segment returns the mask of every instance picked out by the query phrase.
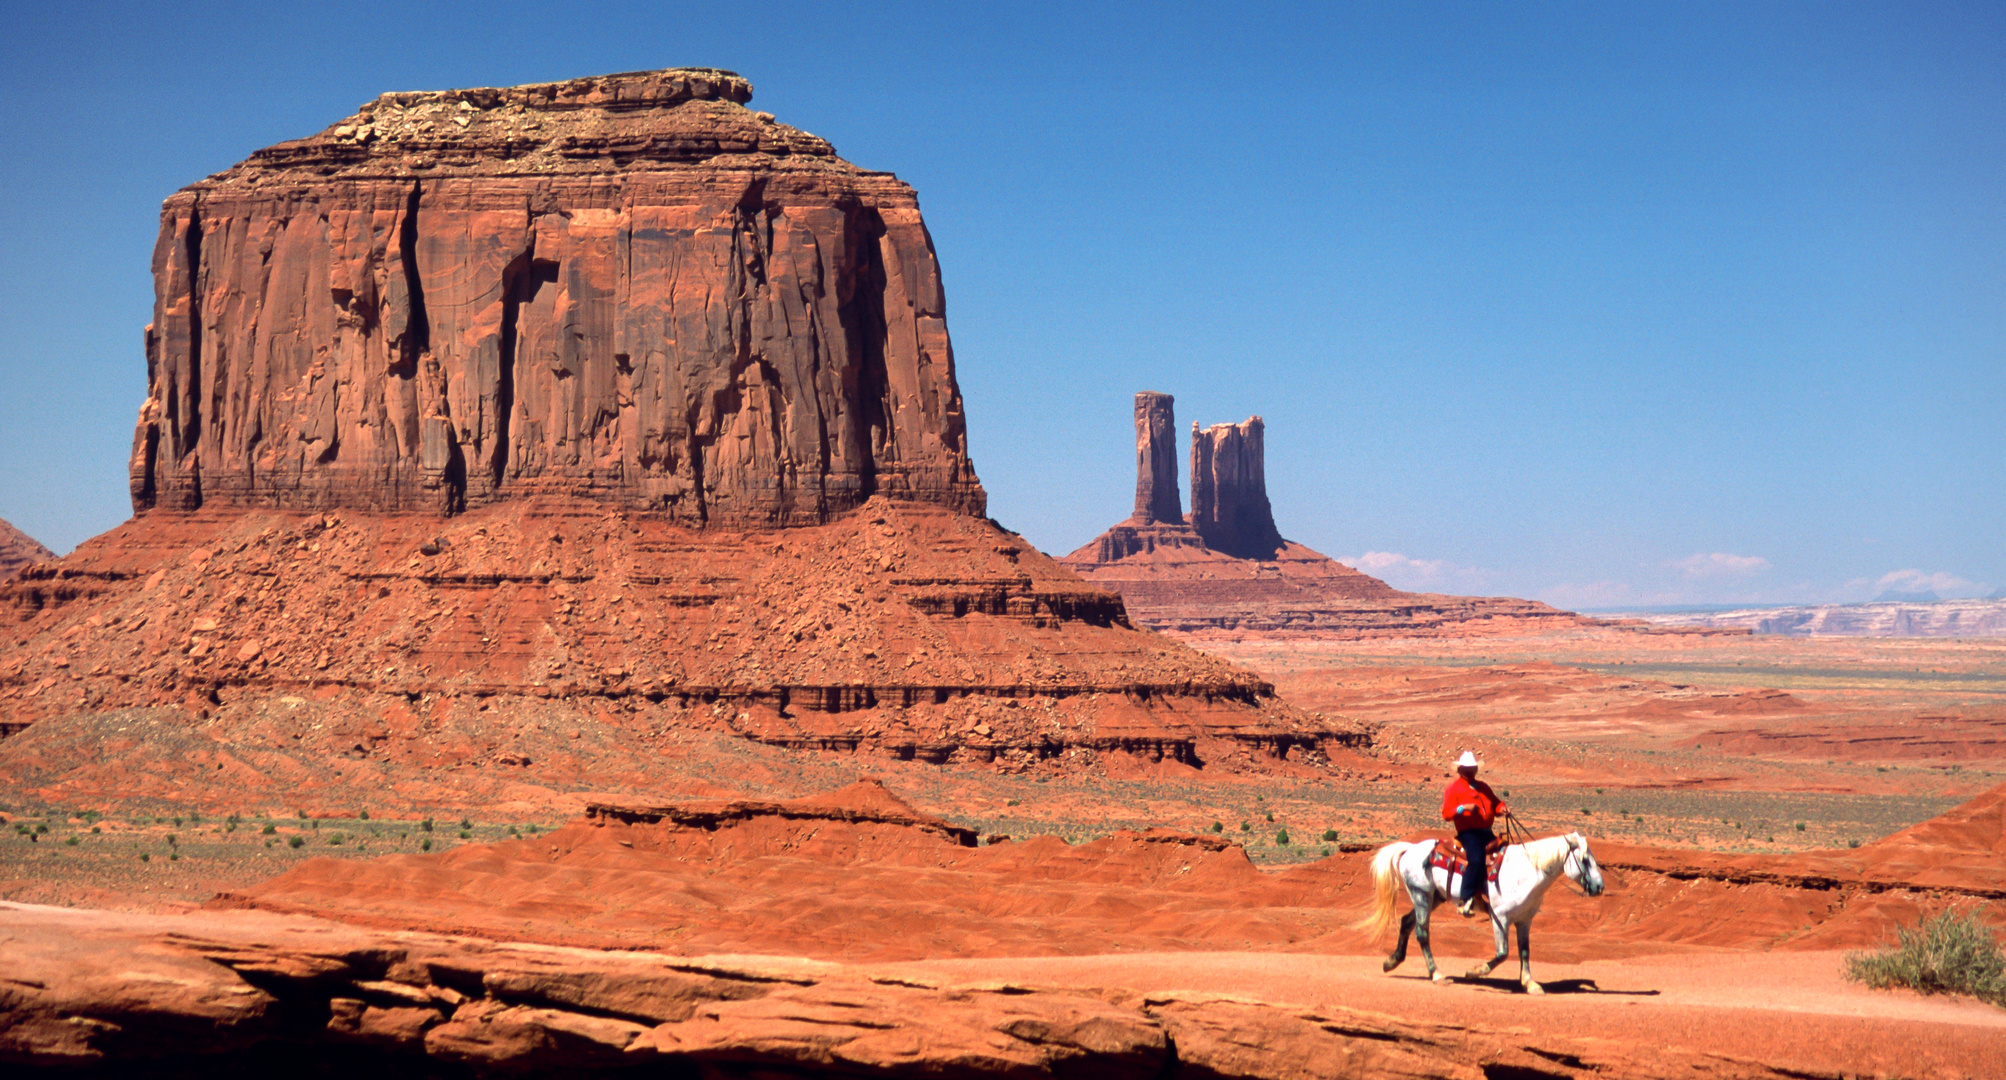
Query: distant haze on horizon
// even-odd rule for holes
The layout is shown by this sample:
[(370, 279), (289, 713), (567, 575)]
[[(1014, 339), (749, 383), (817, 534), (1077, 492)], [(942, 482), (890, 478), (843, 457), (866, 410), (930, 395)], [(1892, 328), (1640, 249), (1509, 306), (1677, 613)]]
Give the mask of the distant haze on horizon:
[(998, 520), (1061, 555), (1129, 513), (1134, 488), (1130, 396), (1143, 388), (1174, 394), (1180, 427), (1265, 417), (1269, 489), (1283, 534), (1407, 589), (1528, 596), (1571, 608), (1860, 601), (1885, 593), (1992, 594), (2006, 577), (2006, 5), (1987, 3), (1116, 5), (973, 6), (772, 4), (734, 15), (617, 2), (557, 12), (548, 6), (356, 4), (42, 5), (13, 13), (4, 49), (5, 282), (0, 291), (0, 516), (60, 552), (126, 518), (125, 462), (145, 376), (140, 332), (151, 313), (150, 259), (162, 198), (266, 145), (318, 131), (382, 91), (523, 83), (683, 64), (731, 68), (753, 81), (755, 107), (832, 141), (847, 160), (913, 183), (939, 252), (976, 466)]

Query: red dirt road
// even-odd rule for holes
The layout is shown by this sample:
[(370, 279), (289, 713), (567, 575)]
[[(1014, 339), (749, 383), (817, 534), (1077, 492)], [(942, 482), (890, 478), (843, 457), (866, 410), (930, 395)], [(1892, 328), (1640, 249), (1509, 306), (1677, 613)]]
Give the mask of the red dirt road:
[[(1658, 1048), (1679, 1048), (1821, 1075), (1976, 1077), (2006, 1075), (2006, 1011), (1964, 999), (1868, 990), (1842, 979), (1840, 952), (1652, 956), (1564, 965), (1539, 963), (1536, 935), (1534, 975), (1550, 989), (1546, 997), (1525, 996), (1515, 988), (1516, 956), (1490, 979), (1436, 986), (1427, 982), (1417, 955), (1392, 976), (1381, 974), (1379, 957), (1218, 953), (1147, 954), (924, 961), (866, 969), (881, 977), (899, 975), (956, 983), (1006, 982), (1036, 986), (1198, 991), (1315, 1008), (1344, 1007), (1468, 1029), (1529, 1029), (1540, 1037), (1603, 1039), (1634, 1044), (1642, 1054)], [(1471, 958), (1438, 956), (1445, 971), (1460, 974)]]

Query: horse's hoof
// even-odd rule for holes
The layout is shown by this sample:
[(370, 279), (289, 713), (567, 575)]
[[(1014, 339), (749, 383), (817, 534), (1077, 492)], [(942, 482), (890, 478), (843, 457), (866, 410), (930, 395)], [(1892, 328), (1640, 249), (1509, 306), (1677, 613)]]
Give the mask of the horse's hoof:
[(1545, 991), (1540, 983), (1529, 981), (1524, 984), (1527, 993), (1533, 995), (1544, 995)]
[(1401, 964), (1402, 960), (1393, 958), (1389, 958), (1383, 961), (1382, 971), (1387, 972), (1391, 972)]
[(1480, 978), (1489, 974), (1492, 969), (1491, 965), (1480, 965), (1467, 970), (1465, 978)]
[(1446, 985), (1448, 981), (1448, 977), (1440, 971), (1431, 972), (1430, 978), (1436, 985)]

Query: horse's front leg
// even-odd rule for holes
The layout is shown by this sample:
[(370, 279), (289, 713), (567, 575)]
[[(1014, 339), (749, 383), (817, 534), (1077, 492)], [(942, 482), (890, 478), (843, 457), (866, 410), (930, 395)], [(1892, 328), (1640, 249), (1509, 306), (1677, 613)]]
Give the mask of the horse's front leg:
[(1383, 964), (1383, 971), (1390, 972), (1403, 963), (1407, 952), (1409, 936), (1416, 924), (1415, 916), (1411, 911), (1401, 919), (1396, 947)]
[(1415, 924), (1415, 938), (1424, 959), (1430, 979), (1438, 984), (1446, 983), (1446, 977), (1439, 971), (1431, 949), (1429, 926), (1434, 897), (1430, 896), (1417, 903), (1413, 913)]
[[(1530, 966), (1529, 939), (1529, 923), (1518, 923), (1517, 930), (1518, 945), (1521, 962), (1521, 983), (1528, 994), (1544, 994), (1543, 987), (1533, 979)], [(1504, 937), (1501, 929), (1499, 936), (1501, 945)]]
[(1493, 913), (1492, 918), (1494, 933), (1495, 954), (1491, 959), (1472, 968), (1466, 974), (1465, 978), (1479, 978), (1487, 975), (1507, 958), (1508, 950), (1508, 924), (1503, 917)]

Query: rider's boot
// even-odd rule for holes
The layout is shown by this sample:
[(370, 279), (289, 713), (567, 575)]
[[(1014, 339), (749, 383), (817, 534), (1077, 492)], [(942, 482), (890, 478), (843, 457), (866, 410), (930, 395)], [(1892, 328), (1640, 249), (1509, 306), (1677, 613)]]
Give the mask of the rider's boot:
[(1462, 917), (1467, 919), (1473, 917), (1475, 913), (1476, 898), (1473, 897), (1462, 900), (1457, 909)]

